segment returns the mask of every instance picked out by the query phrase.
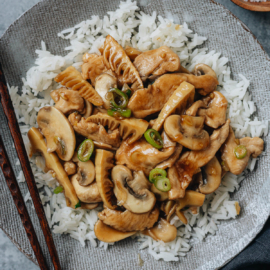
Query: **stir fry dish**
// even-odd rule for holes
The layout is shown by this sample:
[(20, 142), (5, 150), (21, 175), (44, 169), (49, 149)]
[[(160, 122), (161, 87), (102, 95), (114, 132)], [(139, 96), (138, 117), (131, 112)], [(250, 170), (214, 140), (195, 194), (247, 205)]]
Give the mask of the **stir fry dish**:
[(54, 80), (62, 86), (50, 93), (56, 105), (40, 108), (37, 119), (38, 128), (32, 127), (27, 134), (32, 146), (32, 154), (41, 153), (44, 157), (46, 164), (46, 170), (52, 172), (59, 184), (54, 193), (64, 193), (67, 206), (76, 209), (86, 209), (90, 210), (102, 205), (94, 231), (99, 240), (110, 243), (124, 239), (139, 232), (154, 239), (169, 242), (176, 238), (177, 230), (175, 226), (170, 224), (171, 218), (176, 215), (183, 223), (188, 224), (184, 212), (188, 209), (195, 213), (203, 205), (206, 195), (214, 192), (220, 186), (222, 177), (228, 172), (238, 175), (246, 168), (250, 157), (256, 158), (263, 152), (264, 141), (257, 137), (236, 138), (226, 114), (228, 103), (224, 95), (217, 91), (218, 79), (214, 71), (205, 64), (197, 64), (192, 72), (182, 67), (178, 55), (166, 46), (144, 52), (131, 47), (122, 48), (113, 37), (108, 35), (100, 51), (100, 55), (85, 53), (80, 73), (72, 65), (56, 76)]

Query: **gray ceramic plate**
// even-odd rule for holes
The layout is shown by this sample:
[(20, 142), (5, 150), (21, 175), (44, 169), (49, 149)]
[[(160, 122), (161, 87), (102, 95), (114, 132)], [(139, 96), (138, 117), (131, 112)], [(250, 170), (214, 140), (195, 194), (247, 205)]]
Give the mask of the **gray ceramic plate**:
[[(180, 21), (184, 21), (183, 14), (189, 13), (194, 20), (189, 22), (189, 26), (198, 33), (209, 38), (206, 44), (209, 48), (221, 52), (231, 60), (230, 64), (233, 74), (243, 73), (251, 82), (250, 90), (258, 109), (258, 118), (263, 119), (270, 119), (270, 94), (269, 90), (270, 82), (270, 63), (266, 54), (247, 28), (225, 8), (213, 1), (207, 0), (200, 1), (196, 0), (156, 0), (148, 1), (144, 0), (143, 11), (150, 13), (155, 10), (164, 17), (167, 11), (179, 16)], [(64, 54), (63, 48), (67, 45), (66, 41), (56, 37), (60, 30), (70, 27), (95, 14), (102, 16), (108, 11), (116, 9), (120, 0), (79, 0), (44, 0), (36, 5), (17, 20), (6, 32), (0, 40), (0, 58), (7, 81), (11, 85), (21, 85), (20, 77), (33, 65), (35, 57), (35, 49), (40, 46), (40, 41), (44, 40), (53, 54)], [(205, 241), (196, 244), (188, 255), (179, 262), (168, 263), (161, 261), (156, 261), (145, 251), (141, 251), (141, 257), (145, 262), (142, 269), (214, 269), (223, 265), (239, 253), (261, 230), (270, 212), (270, 180), (268, 176), (270, 161), (268, 156), (269, 148), (269, 138), (267, 136), (265, 153), (260, 159), (254, 172), (248, 175), (238, 192), (231, 196), (240, 201), (243, 210), (238, 219), (222, 222), (216, 235), (207, 237)], [(130, 239), (116, 244), (107, 251), (99, 248), (93, 249), (89, 245), (84, 248), (78, 242), (67, 236), (54, 235), (54, 240), (56, 244), (63, 269), (141, 269), (138, 263), (138, 244)], [(36, 262), (24, 230), (19, 219), (11, 197), (1, 173), (0, 174), (0, 226), (23, 253), (30, 259)], [(16, 156), (4, 116), (0, 107), (0, 133), (4, 140), (11, 158), (15, 165)], [(48, 259), (49, 255), (33, 208), (29, 210), (42, 247)], [(26, 185), (22, 183), (21, 188), (24, 195), (27, 191)], [(15, 171), (19, 171), (18, 166)]]

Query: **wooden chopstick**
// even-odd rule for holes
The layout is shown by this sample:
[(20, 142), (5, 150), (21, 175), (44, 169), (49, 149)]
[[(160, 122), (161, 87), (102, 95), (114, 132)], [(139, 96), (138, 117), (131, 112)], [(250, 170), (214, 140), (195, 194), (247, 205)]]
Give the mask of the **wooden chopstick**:
[(48, 268), (46, 264), (46, 261), (43, 254), (36, 235), (33, 225), (30, 218), (26, 207), (21, 193), (13, 171), (8, 158), (1, 136), (0, 137), (0, 167), (1, 167), (8, 186), (19, 214), (27, 235), (36, 257), (41, 270), (47, 270)]
[(61, 268), (59, 259), (57, 251), (53, 241), (52, 235), (46, 218), (42, 203), (41, 202), (38, 191), (28, 158), (28, 157), (21, 134), (12, 103), (11, 99), (8, 92), (5, 82), (4, 75), (1, 69), (1, 63), (0, 65), (0, 97), (4, 112), (7, 118), (10, 131), (14, 141), (15, 146), (19, 159), (21, 163), (23, 172), (32, 198), (37, 215), (39, 219), (40, 223), (49, 251), (55, 270), (60, 270)]

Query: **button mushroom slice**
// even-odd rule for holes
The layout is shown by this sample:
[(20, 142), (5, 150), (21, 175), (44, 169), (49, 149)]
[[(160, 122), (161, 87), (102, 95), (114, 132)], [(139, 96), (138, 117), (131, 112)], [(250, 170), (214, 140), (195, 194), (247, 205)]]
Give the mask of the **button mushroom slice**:
[(107, 95), (108, 91), (112, 88), (117, 88), (117, 81), (116, 77), (112, 74), (112, 72), (110, 73), (106, 72), (108, 73), (103, 73), (96, 78), (95, 89), (101, 97), (103, 100), (103, 107), (107, 109), (111, 108), (110, 107), (110, 101), (107, 97)]
[(167, 134), (173, 141), (177, 142), (187, 148), (193, 150), (201, 150), (206, 148), (209, 144), (209, 135), (207, 131), (203, 130), (204, 122), (204, 117), (197, 117), (186, 115), (170, 115), (165, 121), (164, 125), (164, 129)]
[[(98, 113), (96, 114), (91, 116), (85, 121), (98, 124), (103, 126), (107, 126), (110, 130), (114, 130), (118, 128), (121, 136), (123, 140), (128, 140), (126, 141), (130, 144), (136, 141), (141, 138), (147, 129), (149, 124), (147, 121), (140, 119), (132, 118), (120, 120), (103, 113)], [(116, 144), (113, 145), (116, 146)]]
[(90, 116), (91, 116), (91, 115), (93, 111), (93, 106), (89, 101), (85, 100), (84, 99), (85, 103), (85, 108), (82, 114), (82, 117), (87, 118)]
[(161, 210), (165, 213), (166, 217), (166, 219), (169, 223), (171, 216), (175, 213), (176, 207), (177, 206), (175, 202), (176, 201), (174, 201), (168, 200), (170, 201), (164, 202), (161, 204)]
[(105, 206), (111, 209), (115, 209), (118, 205), (113, 205), (116, 200), (113, 191), (114, 186), (112, 181), (109, 179), (110, 171), (114, 166), (113, 161), (113, 157), (114, 157), (113, 153), (105, 150), (97, 149), (96, 152), (95, 160), (96, 172), (96, 183), (97, 181), (99, 191), (103, 202)]
[(67, 175), (71, 175), (76, 174), (77, 171), (77, 167), (75, 163), (71, 161), (66, 161), (68, 162), (64, 162), (64, 170), (66, 171)]
[(159, 211), (158, 207), (155, 207), (152, 211), (145, 213), (141, 214), (137, 214), (133, 213), (128, 210), (126, 210), (123, 212), (106, 208), (101, 212), (98, 213), (98, 216), (101, 221), (117, 230), (124, 231), (124, 232), (133, 231), (142, 231), (149, 228), (152, 228), (157, 221), (159, 217)]
[(123, 206), (128, 210), (134, 213), (145, 213), (151, 211), (155, 205), (156, 201), (155, 195), (149, 191), (151, 185), (149, 181), (145, 177), (144, 173), (142, 171), (134, 172), (133, 176), (130, 170), (126, 167), (121, 165), (116, 165), (112, 170), (111, 177), (112, 175), (112, 180), (114, 184), (114, 193), (118, 201), (118, 205)]
[(40, 129), (43, 135), (45, 136), (47, 144), (47, 151), (50, 153), (56, 151), (60, 159), (67, 161), (71, 160), (75, 150), (76, 142), (74, 131), (68, 120), (62, 112), (55, 108), (50, 106), (48, 107), (44, 107), (39, 110), (37, 117), (37, 122)]
[(137, 69), (139, 73), (142, 78), (142, 80), (146, 80), (151, 74), (156, 75), (162, 75), (168, 72), (174, 72), (179, 70), (181, 65), (180, 60), (177, 54), (172, 51), (169, 47), (165, 46), (162, 46), (157, 49), (151, 50), (144, 52), (135, 58), (134, 65)]
[(207, 105), (207, 108), (200, 108), (198, 111), (198, 115), (201, 116), (205, 116), (205, 124), (215, 129), (224, 124), (226, 120), (226, 112), (228, 103), (226, 97), (225, 99), (224, 95), (217, 91), (214, 91), (203, 99), (203, 103), (204, 101)]
[(64, 193), (66, 198), (66, 203), (68, 207), (70, 207), (75, 208), (75, 207), (79, 202), (79, 200), (73, 187), (69, 179), (67, 174), (64, 169), (60, 161), (55, 153), (48, 153), (47, 151), (47, 147), (44, 139), (42, 135), (38, 130), (38, 129), (33, 127), (29, 130), (28, 135), (31, 145), (31, 149), (32, 153), (40, 152), (43, 156), (45, 160), (47, 170), (52, 170), (55, 174), (55, 176), (59, 183), (64, 189)]
[(81, 209), (90, 210), (97, 208), (99, 205), (98, 203), (81, 203)]
[(57, 75), (54, 80), (59, 83), (68, 88), (72, 88), (72, 90), (76, 91), (85, 99), (97, 106), (102, 106), (103, 104), (103, 100), (91, 85), (90, 83), (83, 79), (79, 71), (77, 70), (72, 66), (70, 66), (62, 72)]
[(55, 103), (55, 107), (63, 113), (65, 114), (69, 114), (75, 111), (82, 112), (83, 112), (84, 108), (84, 99), (77, 93), (79, 92), (64, 88), (60, 88), (55, 90), (50, 93), (51, 98), (53, 99)]
[(96, 123), (89, 121), (90, 118), (94, 116), (94, 115), (91, 116), (86, 119), (75, 113), (69, 115), (68, 119), (70, 123), (73, 127), (76, 133), (77, 133), (94, 141), (102, 143), (111, 145), (115, 147), (119, 147), (121, 142), (120, 137), (120, 133), (118, 129), (117, 128), (112, 131), (111, 130), (107, 132), (105, 128), (102, 124)]
[(115, 147), (111, 145), (105, 143), (94, 141), (93, 142), (96, 149), (102, 149), (106, 150), (115, 151), (119, 148), (117, 147)]
[(163, 192), (157, 189), (153, 183), (151, 186), (151, 192), (155, 194), (157, 201), (164, 201), (168, 200), (168, 192)]
[(187, 106), (188, 107), (194, 100), (195, 90), (194, 86), (186, 82), (182, 82), (180, 85), (174, 92), (170, 97), (168, 101), (164, 104), (164, 106), (161, 111), (153, 126), (153, 129), (160, 131), (160, 130), (163, 126), (163, 124), (167, 117), (177, 111), (178, 114), (183, 114)]
[(131, 90), (135, 90), (143, 88), (143, 84), (139, 74), (137, 70), (132, 63), (124, 50), (112, 36), (107, 35), (104, 44), (103, 56), (106, 67), (116, 73), (118, 81), (120, 85), (127, 84), (131, 85)]
[(158, 241), (162, 241), (165, 243), (171, 242), (172, 241), (176, 238), (177, 234), (177, 230), (175, 226), (170, 224), (169, 222), (162, 218), (160, 218), (160, 219), (156, 225), (153, 228), (149, 229), (143, 231), (142, 234), (152, 237), (154, 240)]
[(196, 171), (192, 177), (192, 179), (188, 187), (187, 186), (187, 190), (192, 190), (198, 192), (199, 192), (199, 187), (200, 185), (204, 185), (204, 183), (202, 173), (200, 168), (200, 171), (196, 173)]
[[(264, 147), (264, 142), (261, 138), (255, 137), (254, 138), (246, 137), (239, 140), (235, 138), (234, 132), (233, 131), (231, 127), (230, 126), (230, 130), (229, 135), (227, 139), (221, 149), (222, 154), (221, 157), (222, 160), (227, 169), (232, 173), (238, 175), (242, 173), (248, 164), (248, 162), (251, 155), (254, 158), (258, 157), (262, 152)], [(241, 159), (237, 159), (237, 158), (234, 152), (236, 147), (242, 145), (246, 148), (246, 155)]]
[(98, 220), (95, 225), (94, 230), (96, 236), (98, 240), (108, 243), (112, 243), (117, 242), (124, 239), (136, 234), (136, 231), (126, 232), (120, 231), (113, 228), (105, 224), (100, 220)]
[(126, 46), (125, 49), (125, 51), (127, 55), (130, 59), (133, 62), (138, 55), (142, 54), (142, 52), (135, 48), (134, 47)]
[(203, 100), (199, 100), (195, 102), (186, 110), (185, 114), (191, 116), (196, 116), (199, 109), (202, 108), (207, 108), (207, 104), (210, 99), (210, 97), (206, 97), (208, 98), (204, 98)]
[(228, 119), (224, 125), (219, 129), (214, 131), (210, 138), (210, 142), (207, 148), (203, 150), (195, 151), (196, 150), (186, 152), (181, 156), (179, 160), (175, 163), (173, 167), (169, 168), (168, 173), (168, 177), (170, 181), (171, 185), (171, 189), (169, 192), (169, 199), (174, 200), (178, 198), (184, 198), (186, 188), (187, 188), (192, 180), (192, 176), (199, 170), (197, 169), (204, 166), (214, 157), (216, 153), (227, 138), (229, 133), (229, 126), (230, 120)]
[(80, 186), (87, 186), (91, 184), (95, 179), (95, 167), (92, 161), (90, 160), (83, 162), (78, 159), (77, 154), (76, 152), (73, 157), (73, 162), (76, 162), (78, 168), (77, 173), (77, 180)]
[(176, 201), (177, 205), (176, 210), (176, 214), (181, 221), (185, 224), (187, 224), (187, 220), (184, 214), (181, 210), (185, 208), (187, 206), (194, 206), (199, 207), (203, 205), (205, 199), (205, 195), (195, 191), (189, 190), (187, 190), (184, 198), (180, 199), (179, 199)]
[(105, 64), (104, 61), (104, 59), (102, 55), (93, 54), (85, 53), (83, 56), (83, 62), (84, 62), (81, 67), (82, 71), (82, 77), (85, 81), (86, 80), (90, 79), (93, 86), (95, 86), (95, 82), (97, 77), (101, 74), (107, 71), (108, 69)]
[[(129, 145), (126, 141), (123, 141), (120, 147), (116, 153), (116, 163), (119, 165), (126, 165), (129, 169), (137, 171), (141, 170), (148, 176), (151, 170), (155, 168), (157, 165), (166, 160), (173, 155), (176, 147), (175, 144), (169, 147), (165, 144), (166, 140), (164, 141), (164, 145), (161, 151), (150, 145), (145, 139), (141, 139)], [(167, 140), (169, 145), (172, 143)], [(162, 136), (164, 139), (164, 132)]]
[(209, 194), (215, 191), (220, 186), (221, 180), (221, 175), (222, 171), (221, 166), (217, 158), (215, 156), (204, 166), (203, 170), (206, 176), (206, 184), (202, 183), (199, 185), (199, 189), (200, 193), (207, 194)]
[(76, 174), (71, 177), (71, 180), (70, 180), (74, 188), (77, 195), (81, 202), (88, 203), (93, 203), (102, 202), (101, 194), (100, 193), (98, 188), (98, 184), (95, 182), (87, 186), (82, 186), (80, 185), (78, 180), (79, 176), (80, 175)]

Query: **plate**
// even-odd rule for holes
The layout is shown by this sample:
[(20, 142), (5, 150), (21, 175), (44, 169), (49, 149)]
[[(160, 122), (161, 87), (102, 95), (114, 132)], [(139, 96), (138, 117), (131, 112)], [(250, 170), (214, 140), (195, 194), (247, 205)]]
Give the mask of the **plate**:
[[(138, 262), (138, 252), (144, 262), (143, 269), (174, 269), (178, 267), (185, 269), (212, 269), (220, 267), (230, 260), (246, 247), (260, 231), (269, 215), (270, 209), (270, 182), (269, 173), (270, 159), (268, 155), (269, 151), (269, 135), (265, 140), (265, 152), (260, 158), (255, 170), (246, 177), (238, 191), (232, 195), (233, 199), (241, 201), (242, 213), (237, 219), (222, 222), (216, 235), (207, 237), (205, 241), (196, 243), (186, 257), (180, 259), (180, 262), (172, 262), (156, 261), (146, 251), (138, 251), (139, 243), (129, 240), (124, 240), (105, 251), (101, 248), (92, 248), (88, 243), (85, 248), (68, 236), (62, 235), (53, 235), (63, 269), (141, 269)], [(262, 120), (270, 119), (270, 97), (269, 86), (270, 62), (264, 50), (246, 26), (221, 5), (209, 0), (200, 1), (194, 0), (143, 0), (138, 2), (144, 12), (149, 13), (155, 11), (165, 17), (169, 14), (178, 17), (181, 22), (186, 21), (191, 29), (203, 36), (207, 36), (208, 40), (205, 45), (208, 49), (218, 51), (230, 59), (230, 66), (236, 79), (240, 72), (251, 81), (250, 91), (257, 106), (257, 116)], [(40, 47), (40, 41), (44, 40), (49, 51), (55, 54), (65, 55), (63, 48), (67, 46), (67, 41), (57, 38), (57, 33), (95, 15), (104, 16), (107, 11), (115, 10), (119, 4), (118, 0), (107, 1), (103, 0), (70, 0), (62, 1), (44, 0), (33, 7), (12, 24), (0, 40), (0, 60), (9, 85), (21, 85), (21, 76), (25, 76), (25, 72), (34, 64), (35, 57), (35, 49)], [(0, 226), (4, 231), (25, 255), (36, 263), (36, 261), (6, 185), (1, 172), (0, 173)], [(0, 107), (0, 133), (5, 143), (17, 175), (21, 169), (15, 165), (17, 157), (2, 109)], [(45, 255), (49, 259), (49, 254), (35, 212), (28, 204), (29, 212)], [(26, 195), (27, 189), (25, 184), (21, 184), (22, 193)]]

